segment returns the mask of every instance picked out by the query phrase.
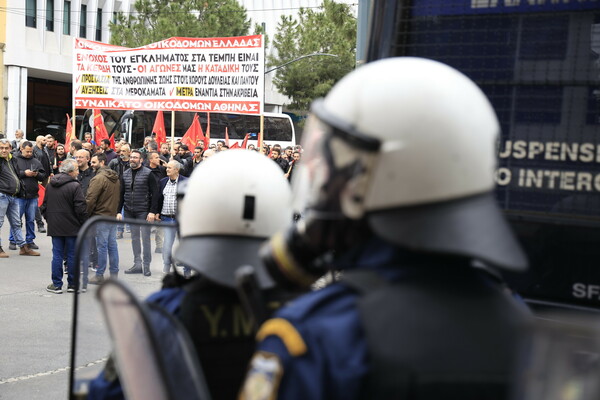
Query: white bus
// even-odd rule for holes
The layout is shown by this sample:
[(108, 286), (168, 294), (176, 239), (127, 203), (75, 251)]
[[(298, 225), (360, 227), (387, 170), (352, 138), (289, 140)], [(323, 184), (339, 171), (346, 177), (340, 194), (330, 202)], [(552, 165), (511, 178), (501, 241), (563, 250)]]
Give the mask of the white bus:
[[(145, 136), (151, 136), (154, 123), (157, 113), (150, 111), (124, 111), (102, 110), (105, 123), (109, 135), (115, 134), (115, 139), (118, 140), (123, 138), (132, 144), (133, 148), (141, 147)], [(229, 137), (230, 147), (236, 142), (241, 143), (246, 134), (250, 134), (248, 144), (257, 144), (260, 127), (260, 117), (255, 115), (210, 113), (210, 135), (211, 143), (221, 140), (225, 140), (226, 129)], [(284, 148), (288, 146), (294, 146), (296, 142), (295, 130), (290, 116), (286, 114), (264, 113), (264, 143), (271, 145), (279, 144)], [(182, 137), (188, 129), (192, 123), (195, 113), (183, 112), (175, 112), (175, 137)], [(92, 114), (92, 110), (86, 110), (78, 135), (81, 140), (86, 132), (91, 132), (89, 118)], [(171, 112), (164, 112), (165, 128), (168, 139), (171, 135)], [(198, 114), (203, 132), (207, 134), (208, 120), (208, 113), (202, 112)]]

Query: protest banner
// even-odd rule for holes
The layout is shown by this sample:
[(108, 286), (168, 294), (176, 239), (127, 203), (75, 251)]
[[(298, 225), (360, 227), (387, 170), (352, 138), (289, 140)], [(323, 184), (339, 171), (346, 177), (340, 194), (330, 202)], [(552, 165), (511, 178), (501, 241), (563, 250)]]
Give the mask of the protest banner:
[(73, 92), (74, 106), (79, 109), (150, 110), (204, 112), (216, 112), (261, 115), (264, 107), (264, 41), (262, 35), (238, 37), (214, 38), (172, 38), (133, 49), (110, 45), (79, 38), (74, 38), (73, 77)]

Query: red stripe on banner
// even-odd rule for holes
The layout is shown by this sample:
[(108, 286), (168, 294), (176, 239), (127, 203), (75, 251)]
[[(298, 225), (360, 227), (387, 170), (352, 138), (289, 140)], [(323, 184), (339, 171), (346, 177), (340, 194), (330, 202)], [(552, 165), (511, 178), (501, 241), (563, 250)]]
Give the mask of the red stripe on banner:
[(96, 108), (106, 110), (127, 110), (131, 109), (140, 110), (159, 111), (157, 110), (200, 112), (207, 112), (230, 113), (260, 115), (260, 101), (232, 101), (176, 100), (154, 99), (132, 100), (123, 100), (111, 98), (75, 98), (75, 108), (80, 109)]

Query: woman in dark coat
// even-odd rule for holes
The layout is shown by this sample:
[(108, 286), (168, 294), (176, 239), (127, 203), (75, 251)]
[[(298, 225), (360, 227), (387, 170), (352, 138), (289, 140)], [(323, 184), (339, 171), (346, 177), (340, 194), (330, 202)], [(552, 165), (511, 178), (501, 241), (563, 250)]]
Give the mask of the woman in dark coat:
[(52, 283), (47, 287), (47, 291), (58, 294), (62, 293), (63, 277), (62, 263), (65, 256), (67, 260), (68, 282), (68, 292), (75, 292), (75, 245), (76, 237), (80, 228), (87, 218), (85, 199), (80, 185), (76, 179), (79, 172), (77, 162), (73, 159), (67, 159), (62, 162), (59, 169), (60, 173), (52, 177), (46, 191), (42, 208), (42, 212), (48, 224), (48, 236), (52, 236)]

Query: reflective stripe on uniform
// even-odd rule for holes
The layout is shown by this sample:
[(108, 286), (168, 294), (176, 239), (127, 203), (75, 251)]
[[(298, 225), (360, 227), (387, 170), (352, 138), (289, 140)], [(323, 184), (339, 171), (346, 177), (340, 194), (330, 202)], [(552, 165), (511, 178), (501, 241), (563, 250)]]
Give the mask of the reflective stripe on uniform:
[(287, 320), (280, 318), (276, 318), (267, 321), (262, 325), (256, 337), (258, 342), (260, 342), (270, 335), (274, 335), (280, 338), (284, 344), (289, 354), (293, 356), (300, 356), (307, 352), (307, 347), (301, 336), (292, 324)]

